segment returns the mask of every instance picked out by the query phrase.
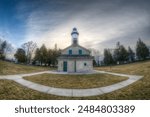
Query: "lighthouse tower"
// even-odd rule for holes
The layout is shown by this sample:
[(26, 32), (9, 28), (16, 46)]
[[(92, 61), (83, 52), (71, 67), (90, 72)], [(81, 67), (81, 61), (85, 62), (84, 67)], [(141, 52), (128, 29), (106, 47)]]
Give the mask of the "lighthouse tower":
[(78, 38), (79, 34), (77, 30), (77, 28), (73, 28), (71, 35), (72, 37), (72, 43), (73, 45), (77, 45), (78, 43)]

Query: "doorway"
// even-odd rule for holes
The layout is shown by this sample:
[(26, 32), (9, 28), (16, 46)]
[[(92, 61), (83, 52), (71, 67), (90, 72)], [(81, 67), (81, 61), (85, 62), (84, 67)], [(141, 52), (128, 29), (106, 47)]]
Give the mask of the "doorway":
[(67, 72), (67, 61), (64, 61), (63, 64), (63, 71), (66, 72)]

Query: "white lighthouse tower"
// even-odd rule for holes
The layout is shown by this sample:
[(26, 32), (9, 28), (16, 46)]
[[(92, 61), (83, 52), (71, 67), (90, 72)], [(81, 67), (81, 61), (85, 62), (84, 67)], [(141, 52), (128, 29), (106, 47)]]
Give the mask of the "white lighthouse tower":
[(72, 43), (73, 45), (77, 45), (78, 43), (78, 38), (79, 34), (77, 30), (77, 28), (73, 28), (71, 35), (72, 37)]

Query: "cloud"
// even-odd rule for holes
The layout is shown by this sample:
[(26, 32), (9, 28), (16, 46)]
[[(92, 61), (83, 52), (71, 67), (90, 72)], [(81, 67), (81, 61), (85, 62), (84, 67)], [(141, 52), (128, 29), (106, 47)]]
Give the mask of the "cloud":
[[(124, 42), (128, 37), (128, 40), (135, 38), (135, 39), (139, 36), (140, 32), (144, 32), (141, 34), (145, 39), (150, 35), (147, 33), (143, 34), (145, 31), (146, 27), (150, 26), (150, 16), (148, 10), (150, 9), (146, 3), (140, 1), (134, 2), (119, 0), (113, 1), (95, 0), (91, 2), (90, 0), (83, 0), (79, 1), (69, 0), (71, 1), (63, 0), (52, 1), (46, 0), (40, 0), (36, 1), (34, 0), (30, 2), (23, 1), (19, 3), (18, 8), (18, 18), (25, 20), (25, 32), (24, 41), (32, 40), (36, 42), (40, 45), (44, 43), (48, 47), (53, 48), (56, 42), (60, 48), (64, 48), (71, 43), (71, 36), (70, 34), (73, 27), (77, 27), (80, 33), (79, 40), (80, 44), (86, 47), (90, 47), (99, 49), (103, 50), (104, 46), (102, 45), (107, 42), (107, 47), (112, 47), (112, 42), (116, 42), (118, 40)], [(134, 42), (129, 44), (135, 44), (135, 40)]]

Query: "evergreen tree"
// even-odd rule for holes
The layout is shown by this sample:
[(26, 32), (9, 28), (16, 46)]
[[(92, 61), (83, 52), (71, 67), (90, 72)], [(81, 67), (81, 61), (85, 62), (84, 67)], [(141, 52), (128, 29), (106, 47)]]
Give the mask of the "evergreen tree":
[(14, 54), (15, 58), (19, 61), (17, 62), (24, 63), (26, 62), (26, 57), (25, 52), (22, 48), (18, 48), (15, 55)]
[(43, 44), (40, 49), (40, 59), (41, 65), (44, 64), (45, 64), (46, 67), (47, 59), (47, 49), (45, 45)]
[(34, 58), (35, 62), (38, 61), (41, 65), (45, 64), (45, 66), (48, 65), (48, 66), (53, 65), (51, 66), (56, 66), (57, 62), (57, 58), (60, 54), (61, 52), (60, 48), (58, 51), (56, 48), (52, 49), (47, 49), (45, 45), (43, 44), (41, 47), (36, 49), (35, 53), (35, 57)]
[(52, 65), (55, 66), (56, 66), (57, 62), (57, 57), (61, 54), (61, 50), (59, 49), (60, 50), (53, 49), (52, 52)]
[(53, 54), (53, 50), (52, 49), (48, 49), (47, 54), (47, 58), (48, 56), (47, 61), (49, 67), (52, 63), (52, 60), (53, 56), (52, 58)]
[(109, 65), (113, 64), (113, 58), (111, 53), (109, 49), (104, 49), (104, 63), (107, 65)]
[(135, 60), (135, 54), (131, 48), (130, 47), (129, 45), (128, 50), (128, 59), (131, 63), (132, 62)]
[(149, 54), (149, 50), (145, 43), (142, 41), (141, 41), (140, 37), (138, 41), (137, 40), (136, 49), (136, 54), (138, 58), (138, 59), (142, 60), (146, 59), (147, 56), (148, 58)]
[(119, 42), (117, 42), (116, 48), (113, 55), (115, 62), (120, 62), (118, 63), (122, 62), (123, 63), (128, 60), (128, 53), (124, 46), (119, 44), (121, 43)]
[(39, 62), (40, 64), (41, 58), (41, 53), (39, 48), (37, 48), (35, 52), (34, 61), (35, 62)]

